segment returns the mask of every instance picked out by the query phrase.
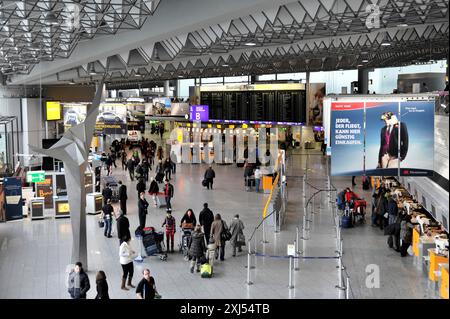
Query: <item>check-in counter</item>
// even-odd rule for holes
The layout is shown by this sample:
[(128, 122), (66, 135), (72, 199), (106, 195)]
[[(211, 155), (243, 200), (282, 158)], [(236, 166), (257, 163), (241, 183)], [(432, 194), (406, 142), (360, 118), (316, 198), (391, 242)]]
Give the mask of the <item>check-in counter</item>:
[(435, 249), (428, 249), (430, 261), (429, 262), (429, 280), (433, 282), (437, 282), (439, 278), (438, 277), (436, 273), (439, 271), (439, 264), (441, 263), (448, 264), (449, 261), (448, 256), (440, 255), (436, 254)]
[(419, 248), (420, 236), (419, 232), (415, 227), (413, 230), (412, 246), (413, 252), (416, 257), (419, 257)]
[(446, 263), (440, 264), (441, 279), (440, 280), (440, 297), (443, 299), (449, 299), (449, 266), (448, 262)]

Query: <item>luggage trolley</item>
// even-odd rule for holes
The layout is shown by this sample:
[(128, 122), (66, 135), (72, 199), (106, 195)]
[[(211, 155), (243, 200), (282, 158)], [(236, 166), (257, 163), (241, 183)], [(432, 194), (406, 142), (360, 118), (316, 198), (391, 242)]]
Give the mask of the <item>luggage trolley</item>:
[(179, 245), (179, 249), (180, 253), (183, 253), (184, 258), (187, 259), (188, 257), (188, 246), (192, 236), (193, 228), (182, 228), (181, 227), (182, 231), (181, 241)]
[(142, 243), (146, 252), (147, 256), (153, 256), (158, 255), (161, 261), (167, 261), (167, 254), (163, 251), (164, 239), (164, 232), (156, 232), (154, 227), (147, 227), (142, 230), (138, 227), (135, 233), (136, 236), (142, 236)]

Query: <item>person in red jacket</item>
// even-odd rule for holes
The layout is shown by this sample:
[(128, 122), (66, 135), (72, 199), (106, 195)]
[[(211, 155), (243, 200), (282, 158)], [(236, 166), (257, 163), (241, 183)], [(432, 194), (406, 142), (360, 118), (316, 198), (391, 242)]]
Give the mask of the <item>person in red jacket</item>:
[[(171, 209), (167, 209), (167, 214), (162, 226), (163, 227), (165, 226), (166, 231), (167, 251), (168, 253), (169, 251), (172, 253), (174, 252), (174, 235), (176, 231), (176, 226), (175, 219), (172, 215), (171, 213)], [(170, 250), (169, 249), (170, 246)]]
[(354, 200), (355, 200), (359, 197), (349, 188), (347, 188), (346, 191), (345, 195), (345, 199), (346, 203), (349, 203), (349, 206), (352, 207), (353, 205)]

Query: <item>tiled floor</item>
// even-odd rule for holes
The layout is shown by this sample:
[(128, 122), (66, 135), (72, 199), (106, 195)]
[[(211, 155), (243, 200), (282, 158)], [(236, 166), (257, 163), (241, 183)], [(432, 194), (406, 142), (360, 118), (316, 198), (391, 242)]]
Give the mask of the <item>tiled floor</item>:
[[(147, 257), (142, 264), (135, 263), (134, 284), (138, 281), (143, 268), (150, 268), (155, 279), (159, 292), (166, 298), (337, 298), (343, 295), (335, 287), (338, 283), (338, 272), (336, 259), (311, 259), (299, 261), (299, 271), (294, 272), (295, 289), (288, 289), (288, 259), (283, 258), (261, 257), (256, 258), (256, 268), (251, 270), (251, 280), (255, 283), (249, 287), (246, 283), (247, 273), (247, 256), (245, 252), (235, 258), (231, 257), (230, 247), (227, 247), (226, 260), (215, 264), (215, 276), (210, 279), (201, 279), (198, 274), (191, 274), (187, 263), (179, 253), (170, 254), (166, 263), (155, 257)], [(36, 221), (24, 220), (0, 224), (0, 298), (68, 298), (66, 287), (66, 268), (70, 260), (72, 238), (69, 219), (49, 219)], [(344, 262), (351, 280), (352, 296), (356, 298), (435, 298), (434, 291), (412, 257), (402, 259), (394, 251), (387, 248), (386, 241), (380, 230), (372, 228), (369, 224), (342, 231), (344, 242)], [(244, 191), (242, 170), (234, 165), (214, 166), (216, 172), (215, 189), (208, 191), (200, 185), (206, 165), (179, 164), (173, 182), (175, 189), (173, 204), (174, 215), (178, 222), (187, 208), (192, 208), (198, 216), (204, 202), (208, 202), (214, 213), (219, 212), (228, 224), (235, 213), (239, 213), (246, 227), (245, 234), (248, 239), (259, 222), (267, 195)], [(258, 253), (281, 256), (286, 255), (286, 246), (295, 239), (295, 228), (300, 225), (302, 218), (301, 178), (307, 161), (309, 182), (319, 188), (325, 188), (326, 167), (324, 158), (313, 150), (307, 154), (303, 151), (288, 157), (288, 169), (289, 204), (285, 223), (280, 233), (275, 234), (270, 226), (266, 226), (267, 244), (261, 244), (261, 231), (256, 232)], [(111, 298), (135, 298), (134, 290), (128, 292), (120, 290), (121, 269), (118, 256), (119, 240), (115, 237), (107, 240), (97, 225), (97, 216), (87, 215), (89, 276), (92, 287), (88, 293), (88, 299), (95, 296), (95, 272), (101, 269), (107, 274)], [(311, 239), (305, 241), (304, 256), (335, 257), (335, 233), (327, 197), (324, 193), (320, 209), (317, 201), (311, 229)], [(119, 167), (113, 173), (128, 185), (128, 215), (133, 233), (138, 223), (135, 185)], [(380, 265), (380, 288), (366, 288), (366, 267), (370, 264)], [(165, 210), (151, 208), (146, 223), (159, 229), (165, 215)], [(339, 189), (349, 184), (350, 178), (335, 178), (332, 183)], [(371, 195), (362, 193), (358, 185), (355, 190), (369, 199)], [(175, 239), (176, 244), (180, 240), (178, 232)], [(137, 246), (137, 241), (133, 240), (133, 245)]]

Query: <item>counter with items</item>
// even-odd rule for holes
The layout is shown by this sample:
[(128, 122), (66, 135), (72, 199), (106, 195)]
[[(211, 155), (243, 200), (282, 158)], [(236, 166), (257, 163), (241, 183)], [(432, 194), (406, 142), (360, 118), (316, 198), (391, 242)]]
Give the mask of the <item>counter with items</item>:
[(448, 298), (448, 267), (449, 259), (448, 249), (449, 245), (448, 234), (443, 227), (421, 204), (417, 203), (407, 190), (402, 186), (393, 178), (385, 178), (380, 182), (384, 187), (389, 190), (391, 195), (396, 199), (399, 210), (412, 216), (411, 222), (417, 224), (413, 230), (412, 247), (413, 255), (419, 258), (423, 265), (423, 269), (428, 275), (429, 280), (433, 282), (438, 282), (440, 287), (440, 294), (442, 298)]

